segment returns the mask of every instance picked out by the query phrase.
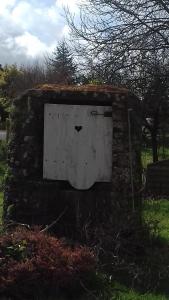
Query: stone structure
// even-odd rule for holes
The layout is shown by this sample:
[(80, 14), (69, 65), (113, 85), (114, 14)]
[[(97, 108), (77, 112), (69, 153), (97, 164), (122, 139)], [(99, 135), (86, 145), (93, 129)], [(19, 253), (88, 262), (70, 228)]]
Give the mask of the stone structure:
[[(60, 216), (61, 217), (56, 226), (57, 233), (63, 235), (72, 236), (79, 233), (83, 234), (89, 224), (104, 223), (113, 218), (113, 216), (118, 220), (119, 216), (119, 212), (131, 212), (134, 207), (137, 208), (140, 203), (139, 193), (141, 185), (140, 139), (140, 127), (138, 114), (140, 110), (138, 99), (126, 89), (114, 88), (107, 86), (66, 86), (44, 85), (27, 91), (18, 98), (14, 100), (11, 116), (11, 122), (10, 137), (8, 151), (8, 170), (6, 176), (6, 180), (4, 206), (4, 219), (33, 224), (48, 224), (55, 220)], [(112, 110), (113, 133), (112, 156), (112, 182), (96, 182), (89, 190), (76, 190), (66, 181), (47, 180), (43, 178), (44, 114), (44, 106), (46, 103), (53, 104), (59, 103), (70, 104), (110, 106)], [(129, 141), (131, 136), (131, 144)]]

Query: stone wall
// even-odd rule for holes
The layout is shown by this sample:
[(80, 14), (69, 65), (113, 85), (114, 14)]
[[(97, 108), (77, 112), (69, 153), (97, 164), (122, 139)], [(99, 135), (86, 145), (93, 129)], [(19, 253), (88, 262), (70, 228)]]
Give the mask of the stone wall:
[(168, 199), (169, 193), (169, 175), (168, 177), (169, 171), (169, 160), (164, 160), (154, 163), (150, 164), (147, 166), (146, 183), (146, 193), (150, 196), (154, 196), (159, 197), (157, 196), (163, 197), (167, 197)]
[[(86, 231), (86, 227), (90, 224), (104, 223), (113, 218), (119, 218), (119, 214), (127, 213), (132, 211), (133, 202), (131, 195), (131, 175), (129, 153), (129, 140), (128, 109), (132, 107), (131, 120), (132, 148), (132, 157), (134, 188), (135, 195), (134, 198), (136, 211), (140, 205), (140, 196), (138, 196), (141, 185), (140, 141), (140, 127), (138, 114), (139, 110), (139, 100), (126, 90), (114, 89), (106, 87), (90, 87), (89, 89), (85, 87), (74, 88), (50, 86), (43, 87), (26, 91), (23, 95), (14, 100), (11, 114), (10, 137), (8, 148), (8, 168), (6, 176), (6, 180), (4, 206), (4, 217), (5, 221), (12, 220), (32, 224), (48, 224), (55, 220), (64, 212), (56, 227), (57, 234), (70, 236), (83, 235)], [(93, 187), (85, 191), (80, 191), (73, 189), (67, 181), (59, 181), (43, 180), (43, 142), (44, 120), (44, 103), (90, 104), (95, 105), (111, 105), (113, 110), (113, 143), (112, 147), (113, 165), (112, 183), (95, 183)]]

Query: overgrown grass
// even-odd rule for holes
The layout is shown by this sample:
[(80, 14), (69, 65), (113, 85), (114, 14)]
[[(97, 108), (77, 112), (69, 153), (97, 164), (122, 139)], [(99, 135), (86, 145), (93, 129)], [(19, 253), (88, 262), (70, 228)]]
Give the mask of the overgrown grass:
[(144, 209), (143, 213), (144, 215), (144, 219), (149, 223), (153, 221), (154, 225), (154, 230), (156, 230), (156, 232), (153, 232), (159, 239), (164, 240), (168, 243), (169, 243), (169, 200), (165, 199), (161, 199), (157, 200), (148, 200), (144, 202)]
[(145, 256), (141, 266), (141, 270), (145, 273), (145, 278), (141, 279), (146, 282), (145, 286), (148, 285), (148, 280), (150, 280), (149, 285), (149, 290), (145, 289), (143, 282), (140, 282), (140, 288), (137, 284), (134, 289), (129, 287), (130, 286), (121, 285), (119, 289), (120, 290), (114, 299), (119, 300), (169, 300), (169, 200), (165, 199), (157, 200), (153, 200), (152, 199), (144, 201), (143, 213), (143, 217), (145, 221), (150, 227), (152, 238), (152, 242), (150, 247), (147, 247)]
[[(168, 296), (152, 293), (148, 293), (148, 292), (143, 294), (138, 292), (133, 289), (125, 289), (125, 287), (123, 286), (119, 286), (119, 290), (125, 290), (121, 292), (120, 292), (114, 296), (114, 299), (112, 296), (112, 300), (167, 300), (169, 299)], [(117, 286), (118, 288), (118, 285)]]
[[(151, 229), (152, 235), (152, 244), (150, 248), (145, 249), (146, 254), (145, 257), (145, 261), (140, 262), (140, 266), (142, 264), (143, 269), (144, 273), (146, 269), (149, 274), (142, 280), (147, 280), (148, 276), (150, 276), (152, 281), (149, 286), (149, 290), (128, 284), (124, 283), (123, 278), (124, 275), (121, 276), (121, 281), (118, 277), (118, 282), (113, 281), (108, 288), (113, 291), (107, 296), (97, 299), (108, 300), (169, 300), (169, 200), (165, 199), (157, 200), (153, 200), (151, 199), (144, 202), (143, 213), (144, 220), (148, 223)], [(5, 172), (6, 166), (5, 157), (6, 159), (6, 148), (5, 143), (0, 141), (0, 224), (2, 224), (3, 196), (3, 177)], [(152, 153), (150, 148), (145, 151), (143, 151), (142, 156), (143, 167), (147, 168), (146, 167), (148, 163), (152, 162)], [(166, 154), (165, 158), (169, 158), (169, 149), (167, 149), (165, 153)], [(164, 154), (161, 149), (160, 159), (164, 159)], [(84, 298), (86, 300), (94, 298), (90, 297)], [(158, 277), (158, 282), (155, 282), (157, 277)], [(139, 285), (144, 285), (142, 281)], [(116, 276), (112, 279), (116, 280)], [(57, 300), (55, 299), (49, 299), (52, 300)], [(47, 300), (46, 298), (43, 300)]]
[(153, 160), (152, 157), (152, 150), (147, 148), (147, 149), (142, 150), (142, 165), (144, 169), (145, 169), (150, 162), (151, 164)]
[[(147, 168), (147, 166), (148, 164), (153, 162), (152, 151), (152, 149), (151, 148), (147, 148), (142, 150), (142, 164), (143, 168)], [(169, 159), (169, 148), (167, 148), (159, 147), (158, 152), (159, 160)]]
[(168, 296), (162, 295), (158, 295), (151, 293), (149, 293), (141, 294), (131, 289), (132, 290), (128, 290), (124, 293), (118, 293), (120, 294), (113, 299), (116, 300), (168, 300), (169, 298)]

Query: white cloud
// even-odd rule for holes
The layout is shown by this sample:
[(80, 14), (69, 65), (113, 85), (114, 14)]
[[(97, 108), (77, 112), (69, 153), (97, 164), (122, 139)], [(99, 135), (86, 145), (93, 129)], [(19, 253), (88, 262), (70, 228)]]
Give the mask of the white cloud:
[(18, 3), (18, 4), (13, 10), (11, 14), (11, 18), (15, 23), (19, 24), (25, 29), (29, 27), (32, 22), (32, 15), (31, 11), (32, 9), (31, 5), (28, 2), (22, 1)]
[(56, 5), (61, 8), (64, 7), (69, 7), (70, 11), (73, 12), (77, 12), (78, 10), (78, 1), (76, 0), (56, 0)]
[(35, 36), (30, 34), (29, 32), (25, 32), (24, 34), (15, 38), (16, 45), (19, 47), (23, 48), (26, 55), (28, 56), (35, 57), (39, 54), (40, 55), (44, 53), (44, 52), (49, 50), (48, 46), (45, 43), (41, 42), (39, 38)]
[(0, 15), (8, 14), (8, 10), (9, 10), (15, 5), (16, 1), (17, 0), (2, 0), (0, 3)]
[(63, 6), (69, 6), (72, 11), (77, 11), (76, 0), (6, 0), (0, 0), (0, 63), (2, 64), (15, 62), (18, 63), (23, 63), (27, 59), (36, 57), (48, 51), (52, 51), (57, 44), (62, 38), (64, 36), (68, 35), (69, 29), (65, 22), (64, 17)]
[(56, 6), (51, 6), (53, 7), (49, 7), (46, 12), (47, 16), (52, 23), (57, 23), (58, 21), (58, 16), (59, 18), (58, 14), (58, 11)]
[(68, 25), (65, 25), (62, 30), (62, 34), (65, 38), (66, 37), (69, 35), (70, 31), (70, 29)]

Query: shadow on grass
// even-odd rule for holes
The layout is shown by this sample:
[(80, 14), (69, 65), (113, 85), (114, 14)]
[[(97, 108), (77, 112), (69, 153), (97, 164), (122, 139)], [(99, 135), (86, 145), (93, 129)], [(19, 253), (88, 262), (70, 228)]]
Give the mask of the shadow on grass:
[[(122, 262), (120, 268), (115, 269), (112, 275), (119, 284), (142, 295), (151, 294), (151, 292), (154, 296), (159, 295), (162, 297), (156, 299), (169, 299), (169, 200), (160, 200), (158, 201), (149, 201), (145, 203), (144, 210), (144, 217), (146, 225), (149, 231), (147, 235), (141, 234), (137, 237), (140, 245), (136, 251), (131, 254), (122, 256), (120, 258)], [(135, 299), (126, 296), (118, 299)], [(154, 299), (146, 297), (141, 296), (140, 300), (141, 299)], [(130, 241), (133, 242), (134, 238)], [(137, 243), (136, 246), (137, 249)]]

